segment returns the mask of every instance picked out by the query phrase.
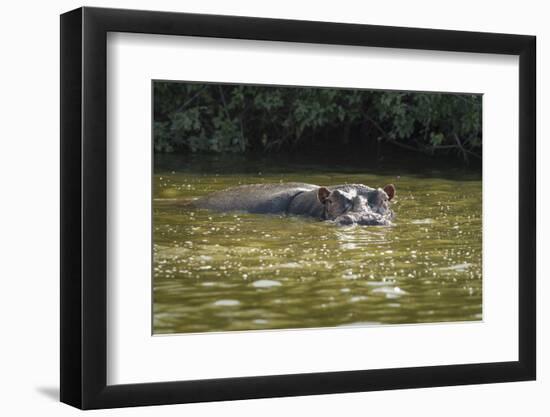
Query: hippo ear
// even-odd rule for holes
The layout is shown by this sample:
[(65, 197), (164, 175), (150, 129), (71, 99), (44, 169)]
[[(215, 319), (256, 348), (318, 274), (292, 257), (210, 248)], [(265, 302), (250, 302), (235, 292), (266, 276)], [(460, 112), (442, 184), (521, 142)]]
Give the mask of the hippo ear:
[(325, 187), (320, 187), (318, 190), (317, 194), (319, 201), (323, 204), (325, 204), (330, 194), (330, 191)]
[(386, 193), (388, 195), (388, 199), (391, 200), (395, 196), (396, 190), (394, 185), (392, 184), (388, 184), (384, 186), (383, 189)]

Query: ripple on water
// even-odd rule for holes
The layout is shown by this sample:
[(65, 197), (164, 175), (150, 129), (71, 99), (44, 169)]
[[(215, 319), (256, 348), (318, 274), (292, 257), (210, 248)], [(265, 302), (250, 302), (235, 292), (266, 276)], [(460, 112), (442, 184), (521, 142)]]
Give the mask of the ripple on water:
[(253, 281), (252, 285), (257, 288), (268, 288), (277, 287), (282, 285), (279, 281), (271, 280), (259, 280), (254, 282)]
[(341, 246), (342, 249), (347, 250), (353, 250), (357, 248), (357, 244), (353, 243), (343, 243)]
[(222, 282), (215, 282), (208, 281), (200, 283), (201, 286), (205, 287), (209, 287), (228, 288), (232, 288), (236, 286), (235, 284)]
[(296, 262), (290, 262), (286, 263), (282, 263), (277, 265), (277, 268), (301, 268), (302, 266), (300, 263)]
[(223, 300), (219, 300), (213, 303), (214, 306), (224, 306), (228, 307), (241, 305), (239, 304), (241, 303), (237, 300), (229, 299), (221, 299)]
[(368, 326), (379, 325), (383, 323), (372, 321), (365, 321), (363, 322), (357, 322), (341, 324), (336, 327), (363, 327)]
[(407, 294), (407, 292), (398, 287), (379, 287), (372, 290), (372, 293), (379, 293), (383, 294), (388, 298), (392, 299), (393, 298), (397, 298)]
[(343, 274), (341, 275), (343, 279), (350, 280), (355, 280), (359, 278), (361, 278), (361, 274), (354, 273), (353, 270), (348, 270), (350, 269), (346, 270), (345, 270)]
[(367, 281), (366, 284), (367, 286), (382, 287), (387, 287), (388, 283), (386, 280), (394, 280), (394, 277), (384, 277), (385, 281)]
[(410, 221), (411, 224), (430, 224), (434, 223), (434, 220), (430, 218), (425, 218), (427, 219), (419, 219)]
[(460, 264), (455, 265), (448, 267), (440, 268), (441, 270), (452, 271), (456, 271), (463, 272), (467, 270), (471, 265), (470, 263), (462, 263)]

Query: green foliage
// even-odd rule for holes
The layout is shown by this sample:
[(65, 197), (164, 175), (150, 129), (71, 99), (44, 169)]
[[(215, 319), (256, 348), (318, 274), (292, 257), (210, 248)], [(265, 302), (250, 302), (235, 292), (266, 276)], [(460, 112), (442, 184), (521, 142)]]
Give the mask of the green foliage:
[(378, 122), (386, 128), (379, 128), (387, 140), (399, 143), (405, 143), (427, 153), (433, 153), (438, 150), (456, 149), (467, 160), (469, 155), (478, 155), (481, 150), (481, 114), (482, 106), (481, 97), (476, 95), (456, 94), (410, 93), (382, 92), (378, 100), (374, 100), (374, 114), (378, 116)]
[(453, 152), (467, 160), (469, 156), (479, 156), (481, 152), (481, 95), (375, 91), (328, 88), (307, 88), (160, 82), (154, 82), (154, 146), (156, 152), (172, 152), (182, 150), (194, 152), (243, 152), (251, 149), (269, 152), (291, 149), (296, 146), (316, 146), (323, 142), (345, 145), (351, 141), (375, 140), (430, 154)]

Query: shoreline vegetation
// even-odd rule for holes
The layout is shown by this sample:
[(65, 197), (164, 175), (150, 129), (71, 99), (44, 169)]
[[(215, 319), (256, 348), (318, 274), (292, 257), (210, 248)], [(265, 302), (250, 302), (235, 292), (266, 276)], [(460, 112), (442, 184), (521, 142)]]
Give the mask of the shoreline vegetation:
[(410, 154), (423, 159), (440, 159), (454, 161), (463, 165), (480, 165), (482, 152), (482, 95), (471, 94), (430, 93), (328, 88), (263, 86), (161, 81), (154, 81), (154, 121), (153, 132), (155, 153), (261, 154), (270, 155), (287, 154), (300, 150), (315, 153), (326, 152), (357, 152), (371, 160), (383, 160), (395, 154)]

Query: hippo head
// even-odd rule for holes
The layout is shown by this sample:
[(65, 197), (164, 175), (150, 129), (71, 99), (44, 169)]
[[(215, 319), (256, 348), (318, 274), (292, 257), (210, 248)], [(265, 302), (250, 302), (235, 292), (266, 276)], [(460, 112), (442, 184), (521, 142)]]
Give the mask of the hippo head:
[(346, 191), (337, 189), (331, 191), (324, 187), (320, 187), (318, 191), (318, 199), (324, 206), (324, 218), (327, 220), (332, 220), (336, 223), (342, 225), (349, 225), (353, 224), (366, 225), (390, 225), (394, 215), (390, 207), (390, 202), (395, 194), (395, 188), (391, 183), (382, 189), (376, 189), (369, 192), (367, 196), (356, 193), (354, 190)]
[(385, 185), (383, 189), (378, 188), (373, 192), (369, 194), (368, 201), (369, 205), (375, 213), (385, 216), (389, 215), (391, 212), (391, 216), (393, 219), (393, 212), (390, 208), (390, 202), (395, 195), (396, 191), (394, 184), (389, 184)]

